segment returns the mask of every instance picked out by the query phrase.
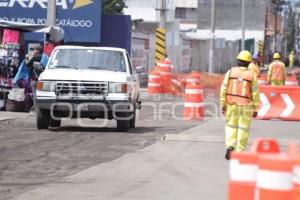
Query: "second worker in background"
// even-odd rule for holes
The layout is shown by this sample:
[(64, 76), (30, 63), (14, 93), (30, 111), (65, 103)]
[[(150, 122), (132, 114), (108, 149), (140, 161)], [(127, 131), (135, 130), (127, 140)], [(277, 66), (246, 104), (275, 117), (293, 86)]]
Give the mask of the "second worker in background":
[(279, 53), (274, 53), (273, 58), (273, 62), (270, 64), (267, 77), (269, 83), (273, 86), (281, 86), (285, 85), (286, 75), (285, 64), (282, 62), (280, 60), (281, 57)]

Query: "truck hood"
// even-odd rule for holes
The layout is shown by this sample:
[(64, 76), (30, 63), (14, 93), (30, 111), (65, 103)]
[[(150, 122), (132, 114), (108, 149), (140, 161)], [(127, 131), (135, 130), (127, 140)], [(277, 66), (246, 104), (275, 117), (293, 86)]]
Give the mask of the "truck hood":
[(126, 82), (130, 78), (130, 74), (123, 72), (106, 71), (100, 70), (93, 70), (67, 69), (46, 69), (40, 76), (39, 80), (43, 80), (64, 81), (88, 81), (119, 82)]

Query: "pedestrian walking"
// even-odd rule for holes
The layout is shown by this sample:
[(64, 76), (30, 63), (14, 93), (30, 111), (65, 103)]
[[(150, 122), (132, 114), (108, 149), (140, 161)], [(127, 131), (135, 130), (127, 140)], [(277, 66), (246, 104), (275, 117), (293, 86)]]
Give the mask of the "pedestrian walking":
[(232, 67), (226, 74), (221, 88), (220, 95), (220, 103), (223, 113), (225, 113), (226, 119), (225, 133), (226, 135), (226, 148), (227, 148), (225, 156), (226, 159), (230, 159), (230, 153), (233, 151), (241, 152), (245, 149), (248, 141), (249, 134), (249, 130), (251, 122), (253, 115), (256, 116), (257, 112), (256, 111), (259, 105), (259, 96), (258, 83), (257, 78), (254, 72), (248, 68), (248, 67), (252, 60), (250, 52), (246, 51), (241, 51), (237, 57), (238, 63), (238, 67)]

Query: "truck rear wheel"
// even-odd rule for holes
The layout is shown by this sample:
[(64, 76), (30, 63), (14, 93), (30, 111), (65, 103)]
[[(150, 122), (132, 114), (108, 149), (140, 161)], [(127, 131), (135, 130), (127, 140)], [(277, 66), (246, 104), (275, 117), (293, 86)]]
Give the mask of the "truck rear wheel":
[(37, 128), (40, 129), (48, 129), (50, 124), (50, 112), (47, 110), (43, 110), (37, 109), (36, 118)]

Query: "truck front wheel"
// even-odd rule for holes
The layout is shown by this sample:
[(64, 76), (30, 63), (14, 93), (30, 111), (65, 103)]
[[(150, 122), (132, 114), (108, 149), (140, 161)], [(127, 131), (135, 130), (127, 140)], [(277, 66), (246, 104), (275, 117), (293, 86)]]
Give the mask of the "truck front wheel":
[(118, 116), (117, 123), (117, 130), (120, 132), (128, 132), (130, 124), (130, 119), (128, 119), (130, 115), (128, 114), (130, 113), (120, 113), (116, 115)]
[(50, 112), (47, 110), (43, 110), (37, 109), (36, 118), (37, 128), (40, 129), (48, 129), (50, 124)]

